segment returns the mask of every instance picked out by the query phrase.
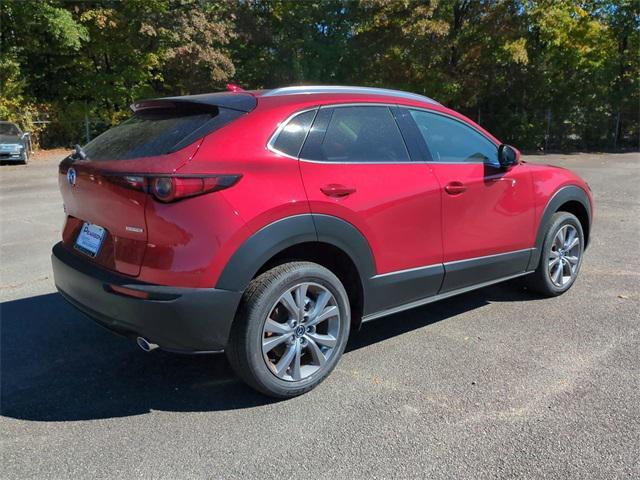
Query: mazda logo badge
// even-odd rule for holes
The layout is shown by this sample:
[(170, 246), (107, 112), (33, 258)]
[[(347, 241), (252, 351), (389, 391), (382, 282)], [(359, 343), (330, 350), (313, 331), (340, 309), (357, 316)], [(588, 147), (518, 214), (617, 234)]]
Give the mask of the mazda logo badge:
[(76, 182), (76, 172), (74, 168), (69, 168), (68, 172), (67, 173), (67, 178), (69, 185), (74, 186)]

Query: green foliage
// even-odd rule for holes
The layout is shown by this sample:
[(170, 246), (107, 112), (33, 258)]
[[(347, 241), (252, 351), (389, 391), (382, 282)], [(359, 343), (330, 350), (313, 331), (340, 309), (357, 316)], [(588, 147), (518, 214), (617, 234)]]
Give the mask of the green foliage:
[(139, 98), (220, 90), (229, 80), (253, 89), (307, 83), (368, 85), (402, 89), (429, 95), (471, 117), (503, 139), (527, 150), (543, 146), (555, 149), (607, 149), (638, 146), (640, 94), (640, 3), (636, 0), (588, 0), (580, 3), (567, 0), (318, 0), (300, 1), (278, 0), (129, 0), (125, 1), (3, 0), (0, 4), (0, 117), (24, 121), (35, 114), (52, 120), (42, 140), (51, 144), (73, 144), (83, 139), (85, 117), (92, 119), (92, 135), (127, 116), (129, 104)]
[(18, 62), (13, 58), (8, 55), (0, 54), (0, 118), (6, 118), (12, 121), (17, 121), (15, 115), (24, 103), (23, 93), (24, 81), (20, 75), (20, 70)]
[(128, 116), (128, 107), (135, 99), (165, 95), (203, 92), (222, 88), (234, 73), (234, 66), (225, 48), (233, 34), (233, 24), (215, 4), (193, 0), (148, 0), (67, 2), (62, 0), (4, 1), (0, 5), (1, 17), (0, 72), (3, 82), (0, 114), (11, 119), (36, 106), (42, 117), (51, 122), (42, 139), (45, 144), (70, 145), (84, 139), (84, 118), (89, 117), (98, 132)]

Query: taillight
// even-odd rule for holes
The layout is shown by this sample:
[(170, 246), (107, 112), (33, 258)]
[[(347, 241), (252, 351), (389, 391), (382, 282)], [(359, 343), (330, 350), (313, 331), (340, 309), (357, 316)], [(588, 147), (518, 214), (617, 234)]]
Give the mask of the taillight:
[(136, 175), (129, 175), (117, 176), (107, 176), (106, 178), (111, 181), (111, 182), (124, 187), (143, 191), (145, 190), (146, 180), (144, 176)]
[(241, 175), (213, 175), (191, 176), (166, 175), (160, 176), (152, 176), (136, 174), (127, 174), (125, 175), (107, 175), (106, 178), (113, 183), (124, 187), (146, 192), (152, 194), (156, 200), (166, 203), (217, 191), (233, 186), (241, 177)]
[(152, 192), (154, 196), (162, 201), (171, 201), (174, 197), (174, 191), (175, 189), (173, 180), (169, 177), (157, 177), (152, 180), (151, 184)]
[(151, 192), (157, 200), (168, 203), (181, 199), (221, 190), (229, 187), (233, 185), (240, 179), (240, 175), (221, 175), (219, 176), (185, 177), (178, 176), (164, 177), (153, 177), (151, 180)]

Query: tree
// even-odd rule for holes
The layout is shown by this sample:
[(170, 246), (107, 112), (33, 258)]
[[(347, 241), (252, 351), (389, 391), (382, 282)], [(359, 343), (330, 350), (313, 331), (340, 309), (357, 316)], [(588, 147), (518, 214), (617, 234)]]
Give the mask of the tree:
[(229, 80), (254, 89), (306, 83), (367, 85), (402, 89), (425, 94), (470, 116), (502, 139), (525, 149), (619, 148), (638, 145), (640, 92), (640, 3), (636, 0), (400, 0), (219, 0), (86, 0), (5, 0), (0, 3), (0, 93), (0, 116), (21, 119), (26, 111), (49, 111), (52, 122), (47, 131), (52, 143), (72, 144), (80, 140), (85, 116), (91, 117), (95, 134), (129, 115), (129, 106), (135, 99), (221, 90)]
[[(99, 131), (129, 115), (128, 107), (135, 99), (171, 94), (195, 93), (220, 89), (233, 74), (234, 69), (225, 47), (232, 36), (233, 25), (229, 18), (223, 20), (220, 6), (197, 0), (149, 0), (66, 2), (59, 0), (2, 2), (2, 55), (0, 61), (0, 75), (13, 75), (8, 83), (14, 91), (6, 93), (16, 99), (24, 91), (24, 100), (37, 104), (40, 109), (51, 111), (52, 123), (48, 135), (65, 143), (75, 143), (81, 135), (85, 115), (90, 117)], [(4, 108), (14, 112), (25, 107), (20, 102)]]

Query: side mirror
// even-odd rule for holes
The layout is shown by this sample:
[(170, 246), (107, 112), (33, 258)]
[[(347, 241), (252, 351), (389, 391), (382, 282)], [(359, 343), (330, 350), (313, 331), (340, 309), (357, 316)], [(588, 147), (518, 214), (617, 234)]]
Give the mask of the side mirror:
[(508, 168), (519, 163), (520, 156), (520, 152), (512, 146), (505, 144), (500, 144), (498, 151), (498, 158), (501, 168)]
[(86, 160), (87, 157), (86, 154), (82, 148), (79, 144), (76, 144), (74, 148), (74, 152), (77, 159), (78, 158), (82, 160)]

